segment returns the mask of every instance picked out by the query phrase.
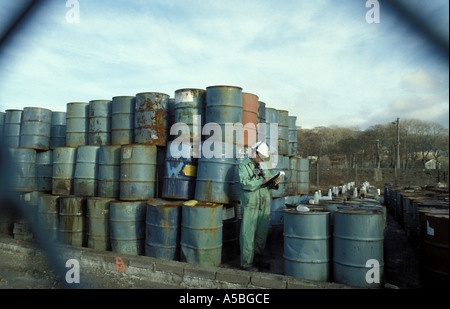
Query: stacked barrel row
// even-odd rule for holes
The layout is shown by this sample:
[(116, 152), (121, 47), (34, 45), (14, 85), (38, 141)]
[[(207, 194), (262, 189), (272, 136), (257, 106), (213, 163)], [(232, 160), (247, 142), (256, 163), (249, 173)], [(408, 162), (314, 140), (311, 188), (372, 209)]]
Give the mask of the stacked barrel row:
[[(121, 219), (127, 213), (135, 213), (140, 219), (131, 220), (138, 228), (139, 236), (134, 238), (143, 240), (142, 231), (143, 205), (153, 198), (165, 198), (156, 203), (167, 205), (184, 201), (194, 200), (199, 203), (186, 209), (211, 209), (217, 217), (220, 212), (221, 224), (213, 228), (214, 240), (204, 239), (203, 245), (214, 242), (213, 259), (215, 266), (218, 260), (217, 255), (227, 258), (233, 257), (238, 248), (239, 190), (236, 172), (240, 157), (257, 140), (266, 140), (263, 127), (270, 131), (271, 126), (266, 117), (265, 104), (255, 95), (242, 92), (242, 88), (227, 86), (213, 86), (206, 89), (181, 89), (176, 91), (174, 100), (165, 94), (154, 92), (139, 93), (134, 97), (126, 96), (114, 97), (110, 100), (93, 100), (89, 102), (72, 102), (67, 104), (67, 122), (64, 147), (55, 147), (50, 157), (52, 166), (51, 189), (47, 187), (44, 192), (60, 198), (59, 222), (64, 224), (64, 218), (71, 218), (64, 209), (68, 208), (93, 220), (102, 216), (91, 214), (89, 204), (101, 205), (111, 204), (109, 212), (103, 209), (103, 213), (109, 213), (109, 227), (118, 227), (119, 234), (126, 233), (120, 225)], [(290, 191), (284, 179), (277, 194), (280, 198), (287, 194), (298, 194), (294, 180), (299, 180), (297, 164), (293, 164), (291, 173), (290, 157), (296, 162), (295, 146), (289, 151), (289, 120), (287, 111), (281, 111), (282, 133), (271, 145), (275, 149), (281, 142), (279, 170), (284, 170), (292, 181)], [(205, 250), (201, 243), (191, 244), (194, 238), (186, 236), (181, 245), (182, 257), (190, 262), (203, 263), (200, 257)], [(191, 221), (181, 225), (186, 232), (193, 230), (192, 226), (203, 224), (197, 220), (203, 215), (193, 215)], [(231, 141), (227, 143), (210, 143), (218, 127), (223, 135), (218, 141)], [(243, 123), (243, 129), (238, 127), (229, 131), (228, 124)], [(133, 244), (134, 251), (142, 253), (143, 241), (139, 245)], [(95, 227), (85, 225), (85, 236)], [(208, 129), (204, 123), (213, 123), (219, 126)], [(211, 151), (214, 156), (206, 155), (205, 149)], [(117, 235), (111, 238), (118, 244)], [(61, 237), (68, 242), (71, 237)], [(103, 243), (97, 240), (88, 243)], [(73, 206), (61, 206), (66, 203)], [(128, 206), (135, 210), (126, 210)]]
[(378, 201), (370, 199), (347, 199), (344, 197), (331, 200), (321, 200), (319, 204), (309, 205), (302, 205), (298, 208), (288, 207), (284, 212), (284, 274), (316, 281), (333, 282), (360, 287), (379, 287), (383, 281), (384, 267), (384, 235), (386, 222), (385, 209)]
[(420, 270), (420, 281), (423, 286), (430, 287), (449, 288), (449, 195), (448, 188), (438, 188), (430, 187), (426, 188), (414, 187), (394, 186), (391, 184), (386, 184), (384, 192), (385, 202), (389, 212), (397, 221), (401, 226), (419, 258)]

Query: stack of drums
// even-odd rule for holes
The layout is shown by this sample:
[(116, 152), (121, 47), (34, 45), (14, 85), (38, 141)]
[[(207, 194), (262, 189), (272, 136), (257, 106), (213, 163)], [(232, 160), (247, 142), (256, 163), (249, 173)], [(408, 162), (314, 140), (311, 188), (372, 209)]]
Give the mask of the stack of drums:
[(162, 194), (163, 198), (188, 199), (193, 199), (195, 194), (198, 158), (200, 157), (201, 135), (201, 125), (204, 121), (204, 115), (206, 96), (206, 91), (201, 89), (180, 89), (175, 92), (174, 109), (175, 113), (174, 120), (175, 124), (171, 129), (171, 134), (176, 135), (180, 129), (182, 133), (178, 135), (174, 141), (168, 143), (165, 161), (165, 169)]
[[(231, 188), (234, 181), (234, 170), (236, 166), (236, 148), (242, 148), (242, 144), (239, 146), (239, 137), (235, 138), (232, 132), (227, 132), (227, 124), (242, 123), (242, 89), (238, 87), (226, 86), (213, 86), (206, 89), (206, 99), (205, 122), (216, 124), (215, 130), (220, 128), (222, 132), (221, 140), (215, 136), (212, 144), (208, 140), (202, 143), (202, 155), (198, 162), (195, 196), (196, 200), (215, 203), (228, 204), (230, 201)], [(218, 134), (216, 131), (214, 135)]]

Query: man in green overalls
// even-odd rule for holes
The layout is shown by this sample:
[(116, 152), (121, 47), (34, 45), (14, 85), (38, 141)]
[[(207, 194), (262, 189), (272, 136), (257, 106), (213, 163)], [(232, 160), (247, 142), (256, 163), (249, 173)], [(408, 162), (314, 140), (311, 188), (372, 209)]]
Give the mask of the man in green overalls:
[(242, 219), (240, 235), (240, 265), (242, 269), (250, 271), (258, 271), (257, 266), (266, 268), (270, 266), (262, 261), (262, 255), (265, 247), (268, 229), (271, 196), (270, 189), (277, 189), (280, 178), (277, 178), (274, 185), (267, 187), (262, 187), (271, 177), (270, 171), (260, 166), (260, 163), (269, 157), (269, 148), (267, 144), (263, 142), (259, 142), (251, 147), (251, 153), (239, 165), (240, 197), (242, 212)]

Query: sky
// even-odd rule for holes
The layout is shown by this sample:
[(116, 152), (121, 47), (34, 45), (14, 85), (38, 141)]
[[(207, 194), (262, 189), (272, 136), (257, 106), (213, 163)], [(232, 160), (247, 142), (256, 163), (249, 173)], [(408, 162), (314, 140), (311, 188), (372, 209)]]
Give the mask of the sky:
[[(449, 128), (449, 57), (399, 15), (394, 13), (384, 0), (180, 0), (46, 0), (34, 13), (0, 48), (0, 110), (40, 107), (64, 112), (68, 102), (85, 102), (152, 91), (165, 93), (173, 97), (177, 89), (226, 85), (242, 87), (243, 91), (254, 94), (269, 107), (288, 111), (290, 116), (297, 116), (297, 126), (307, 129), (322, 126), (350, 127), (364, 130), (378, 124), (411, 118), (436, 122)], [(448, 49), (449, 33), (449, 0), (401, 0), (410, 11), (443, 38)], [(4, 33), (7, 26), (27, 0), (0, 0), (0, 34)], [(379, 22), (367, 22), (377, 18)]]

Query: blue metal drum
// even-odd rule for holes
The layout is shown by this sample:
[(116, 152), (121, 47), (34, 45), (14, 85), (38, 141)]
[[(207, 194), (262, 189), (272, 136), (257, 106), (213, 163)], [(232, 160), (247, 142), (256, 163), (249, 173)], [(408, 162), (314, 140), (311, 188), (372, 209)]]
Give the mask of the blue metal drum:
[(175, 260), (179, 260), (180, 255), (181, 223), (182, 201), (170, 201), (159, 199), (151, 199), (147, 201), (146, 220), (146, 236), (145, 255), (148, 256), (162, 259)]
[(152, 145), (137, 145), (122, 145), (121, 151), (120, 184), (120, 200), (144, 200), (155, 197), (156, 167), (157, 147)]
[(116, 198), (120, 198), (120, 165), (121, 145), (113, 145), (111, 146), (100, 146), (98, 153), (98, 173), (97, 190), (97, 194), (99, 197)]
[(222, 214), (223, 210), (221, 204), (201, 202), (191, 200), (183, 203), (182, 210), (181, 237), (181, 247), (182, 259), (184, 258), (187, 263), (211, 266), (218, 266), (221, 264), (222, 246)]
[(144, 144), (160, 146), (166, 146), (168, 131), (168, 109), (169, 95), (163, 93), (153, 92), (147, 92), (145, 93), (140, 93), (136, 94), (135, 114), (134, 121), (134, 142), (137, 144)]
[(115, 201), (115, 199), (107, 198), (95, 197), (91, 197), (87, 199), (87, 246), (90, 248), (107, 251), (111, 251), (111, 245), (109, 227), (110, 206), (110, 202)]
[(59, 112), (53, 111), (52, 113), (51, 128), (50, 145), (50, 149), (52, 149), (58, 147), (62, 147), (66, 146), (66, 112)]
[[(361, 287), (379, 287), (383, 279), (383, 271), (384, 267), (383, 254), (383, 243), (384, 239), (383, 232), (383, 212), (375, 210), (353, 209), (343, 209), (335, 211), (334, 224), (334, 282)], [(370, 260), (375, 260), (378, 264), (379, 282), (372, 282), (372, 280), (367, 278), (371, 268), (366, 266)]]
[(289, 125), (288, 130), (289, 128), (288, 135), (288, 144), (289, 142), (288, 149), (288, 155), (292, 156), (296, 156), (297, 154), (297, 129), (296, 124), (297, 116), (289, 116)]
[[(190, 148), (184, 147), (180, 144), (176, 150), (172, 148), (173, 142), (168, 142), (165, 161), (165, 171), (163, 185), (162, 196), (163, 198), (186, 199), (193, 199), (195, 194), (195, 190), (197, 171), (197, 159), (192, 158), (190, 155)], [(172, 152), (182, 155), (178, 158), (172, 156)]]
[(288, 111), (284, 110), (277, 110), (278, 116), (278, 152), (279, 154), (287, 156), (289, 153), (289, 118)]
[(4, 138), (3, 137), (4, 127), (5, 114), (6, 115), (4, 112), (0, 112), (0, 137)]
[(88, 197), (93, 196), (97, 196), (98, 162), (98, 153), (100, 146), (85, 145), (77, 147), (77, 156), (75, 168), (74, 179), (74, 187), (73, 189), (74, 195)]
[(23, 110), (14, 110), (10, 109), (5, 111), (4, 127), (4, 131), (3, 133), (5, 141), (5, 146), (12, 148), (19, 148), (20, 144), (20, 139), (21, 123)]
[(271, 229), (273, 234), (276, 235), (281, 235), (283, 230), (284, 216), (284, 211), (286, 208), (285, 202), (285, 198), (283, 197), (279, 197), (281, 198), (272, 198), (271, 200), (270, 207), (269, 222), (269, 226)]
[(306, 159), (302, 158), (298, 160), (298, 176), (299, 184), (298, 188), (299, 190), (296, 194), (305, 195), (309, 194), (309, 159)]
[(231, 86), (211, 86), (206, 88), (205, 124), (212, 123), (219, 125), (222, 131), (222, 142), (232, 143), (236, 144), (243, 145), (242, 127), (237, 132), (232, 131), (227, 134), (226, 129), (227, 124), (232, 125), (236, 123), (242, 125), (242, 114), (243, 110), (242, 105), (242, 88)]
[(38, 207), (39, 229), (45, 234), (45, 239), (56, 240), (58, 239), (58, 227), (59, 215), (58, 217), (59, 209), (59, 196), (48, 194), (43, 194), (39, 196), (38, 203)]
[(306, 279), (320, 281), (329, 281), (331, 272), (330, 255), (329, 211), (313, 210), (303, 212), (292, 209), (286, 209), (284, 212), (284, 256), (285, 275), (303, 278)]
[(212, 144), (210, 149), (215, 152), (214, 153), (211, 158), (206, 157), (204, 147), (208, 147), (206, 140), (202, 145), (202, 157), (198, 160), (198, 164), (195, 193), (195, 199), (199, 201), (227, 204), (230, 202), (231, 191), (234, 183), (234, 177), (236, 165), (235, 155), (231, 155), (235, 152), (235, 145), (223, 143), (216, 150), (216, 144)]
[(65, 244), (74, 246), (85, 247), (87, 242), (86, 223), (86, 206), (87, 200), (85, 197), (61, 196), (59, 200), (59, 241)]
[(71, 195), (73, 190), (73, 180), (75, 169), (75, 165), (77, 148), (71, 147), (58, 147), (53, 149), (53, 162), (52, 171), (53, 175), (52, 180), (52, 194), (57, 195), (62, 195), (64, 196)]
[(11, 176), (12, 185), (15, 190), (20, 191), (28, 192), (29, 191), (34, 191), (37, 189), (36, 174), (36, 150), (32, 149), (20, 148), (10, 148), (11, 157), (14, 167), (14, 172)]
[(23, 110), (21, 127), (20, 136), (20, 148), (29, 148), (37, 150), (48, 150), (50, 147), (51, 123), (52, 117), (52, 111), (48, 109), (43, 108), (31, 107), (25, 107)]
[(187, 125), (189, 129), (189, 135), (185, 136), (181, 136), (178, 131), (174, 129), (173, 133), (175, 133), (174, 137), (180, 142), (193, 143), (201, 141), (202, 137), (201, 131), (202, 129), (201, 125), (204, 124), (206, 99), (206, 91), (201, 89), (179, 89), (175, 91), (174, 110), (174, 123)]
[(265, 112), (266, 126), (265, 130), (266, 138), (266, 142), (271, 148), (276, 150), (278, 151), (279, 144), (279, 140), (278, 135), (279, 137), (278, 117), (278, 113), (276, 109), (266, 107)]
[(110, 145), (111, 143), (111, 100), (91, 100), (89, 103), (89, 112), (88, 117), (89, 121), (88, 132), (88, 141), (89, 145), (97, 145), (95, 146)]
[(135, 96), (117, 96), (112, 98), (111, 109), (111, 145), (121, 145), (132, 144), (134, 140), (134, 124)]
[(136, 255), (144, 255), (145, 231), (146, 205), (146, 201), (116, 201), (114, 202), (110, 202), (110, 236), (112, 251), (122, 253)]
[(88, 145), (89, 116), (89, 103), (79, 102), (73, 102), (67, 103), (66, 122), (66, 146), (72, 147), (76, 147), (82, 145)]
[(50, 149), (49, 151), (38, 152), (36, 155), (36, 185), (37, 191), (50, 192), (52, 191), (53, 163), (53, 153)]

